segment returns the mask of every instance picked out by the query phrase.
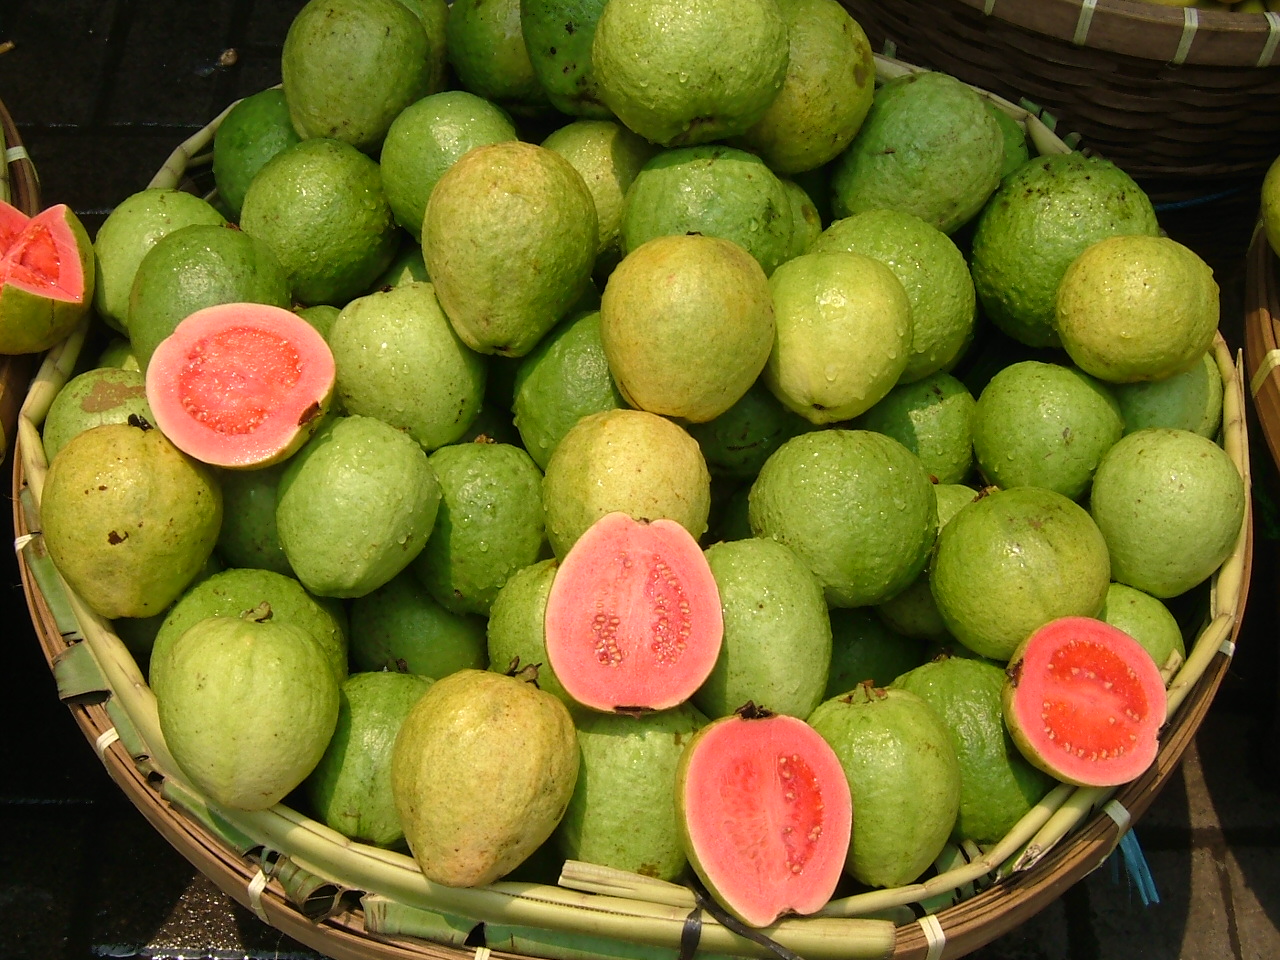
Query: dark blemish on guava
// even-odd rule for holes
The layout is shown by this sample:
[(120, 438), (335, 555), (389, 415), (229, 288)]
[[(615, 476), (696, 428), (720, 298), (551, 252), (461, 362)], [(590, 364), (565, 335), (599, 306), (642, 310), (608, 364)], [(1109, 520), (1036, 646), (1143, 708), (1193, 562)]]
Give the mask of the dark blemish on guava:
[(129, 415), (126, 422), (130, 426), (146, 431), (153, 429), (152, 424), (145, 418), (135, 413)]
[(882, 152), (882, 154), (887, 155), (891, 155), (896, 153), (896, 148), (892, 147), (886, 147)]
[(1019, 684), (1024, 661), (1020, 659), (1009, 664), (1005, 671), (1009, 681), (1015, 687)]
[(643, 876), (654, 877), (659, 877), (659, 870), (658, 866), (654, 864), (644, 863), (637, 868), (637, 873)]
[(564, 27), (565, 31), (568, 35), (572, 35), (576, 32), (576, 28), (575, 24), (571, 21), (565, 23)]
[(122, 535), (116, 531), (113, 530), (108, 533), (107, 538), (110, 545), (117, 545), (124, 542), (128, 538), (129, 534), (127, 532)]
[(109, 488), (105, 485), (99, 485), (97, 489), (100, 491), (105, 491)]
[(654, 712), (653, 708), (645, 706), (619, 705), (613, 708), (614, 712), (619, 714), (638, 718)]
[(557, 48), (553, 46), (548, 48), (549, 55), (554, 57), (557, 53)]
[(319, 402), (314, 402), (302, 411), (297, 424), (299, 427), (304, 426), (318, 418), (321, 414), (321, 407)]
[(392, 662), (396, 672), (408, 674), (410, 671), (407, 662), (404, 658), (397, 658)]
[(145, 387), (138, 384), (111, 383), (98, 381), (81, 401), (80, 409), (88, 413), (99, 413), (111, 410), (130, 399), (145, 396)]

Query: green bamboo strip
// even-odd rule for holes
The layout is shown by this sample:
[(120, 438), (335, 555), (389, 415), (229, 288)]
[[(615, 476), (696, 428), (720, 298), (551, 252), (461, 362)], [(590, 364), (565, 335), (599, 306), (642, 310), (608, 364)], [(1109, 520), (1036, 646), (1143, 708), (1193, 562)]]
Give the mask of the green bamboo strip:
[(149, 183), (147, 188), (177, 189), (190, 167), (199, 163), (207, 163), (210, 155), (200, 153), (211, 146), (217, 127), (239, 100), (229, 105), (214, 118), (211, 122), (181, 143), (170, 155)]
[[(12, 193), (9, 168), (11, 164), (7, 161), (0, 165), (0, 199), (7, 203), (12, 203)], [(3, 126), (0, 126), (0, 156), (7, 157), (9, 145)]]
[(380, 895), (367, 894), (360, 900), (365, 919), (366, 930), (375, 934), (397, 936), (412, 936), (455, 947), (462, 947), (477, 925), (474, 920), (413, 907)]
[(602, 894), (692, 909), (696, 902), (693, 891), (686, 886), (602, 865), (576, 860), (565, 860), (558, 882), (560, 886), (585, 892)]

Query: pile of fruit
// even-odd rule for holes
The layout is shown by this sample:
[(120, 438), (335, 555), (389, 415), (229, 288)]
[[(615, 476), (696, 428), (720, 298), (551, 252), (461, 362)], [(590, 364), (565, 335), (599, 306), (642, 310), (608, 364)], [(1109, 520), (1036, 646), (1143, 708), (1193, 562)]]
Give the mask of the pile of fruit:
[(124, 640), (149, 680), (166, 746), (187, 782), (224, 809), (258, 811), (283, 801), (358, 842), (408, 851), (430, 881), (462, 888), (520, 875), (554, 880), (565, 859), (703, 886), (728, 914), (753, 927), (819, 911), (835, 895), (908, 884), (928, 874), (949, 841), (996, 844), (1058, 783), (1111, 787), (1137, 778), (1155, 757), (1167, 696), (1210, 577), (1235, 548), (1247, 512), (1244, 479), (1220, 445), (1224, 384), (1215, 358), (1219, 289), (1201, 257), (1161, 233), (1151, 201), (1121, 169), (1079, 152), (1031, 156), (1024, 127), (989, 100), (946, 74), (908, 71), (879, 82), (865, 33), (835, 0), (608, 0), (309, 0), (283, 43), (282, 86), (238, 101), (216, 127), (211, 198), (157, 186), (122, 199), (91, 243), (66, 207), (0, 221), (0, 347), (44, 351), (89, 315), (103, 350), (64, 385), (43, 422), (42, 540), (65, 583)]

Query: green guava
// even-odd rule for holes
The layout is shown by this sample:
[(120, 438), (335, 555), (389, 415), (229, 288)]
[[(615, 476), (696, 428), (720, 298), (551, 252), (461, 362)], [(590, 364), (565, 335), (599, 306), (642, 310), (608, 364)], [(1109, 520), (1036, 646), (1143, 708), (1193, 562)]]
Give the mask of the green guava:
[(513, 573), (499, 591), (491, 606), (486, 635), (489, 667), (502, 673), (513, 667), (538, 666), (538, 687), (570, 705), (574, 703), (555, 674), (546, 654), (545, 621), (546, 601), (559, 564), (548, 557)]
[(130, 422), (102, 424), (71, 437), (50, 464), (40, 499), (41, 531), (48, 554), (67, 583), (93, 611), (107, 618), (146, 617), (161, 611), (180, 595), (212, 554), (224, 512), (218, 479), (207, 467), (182, 453), (157, 429), (137, 418)]
[(1114, 582), (1108, 588), (1105, 602), (1098, 618), (1124, 631), (1140, 643), (1153, 658), (1167, 684), (1186, 659), (1185, 642), (1177, 620), (1167, 606), (1155, 597), (1122, 583)]
[(52, 460), (60, 449), (73, 437), (86, 429), (106, 423), (127, 421), (132, 416), (154, 423), (145, 392), (145, 380), (139, 371), (102, 366), (75, 375), (58, 392), (50, 406), (41, 428), (46, 459)]
[(637, 519), (673, 518), (698, 539), (706, 529), (710, 506), (710, 475), (698, 444), (685, 430), (671, 420), (641, 410), (621, 409), (585, 416), (564, 435), (548, 463), (542, 493), (546, 532), (555, 555), (561, 558), (591, 524), (609, 512), (622, 511)]
[(969, 476), (973, 462), (973, 423), (976, 401), (962, 382), (947, 373), (936, 372), (920, 379), (896, 385), (877, 403), (855, 420), (855, 426), (887, 435), (897, 440), (918, 456), (926, 470), (937, 484), (959, 484)]
[(874, 687), (887, 687), (899, 675), (925, 662), (926, 658), (924, 641), (900, 634), (889, 627), (873, 608), (832, 608), (829, 612), (832, 635), (832, 656), (824, 700), (846, 694), (866, 681)]
[(239, 218), (244, 195), (252, 178), (272, 156), (302, 139), (293, 126), (283, 89), (272, 87), (243, 98), (231, 107), (213, 135), (212, 171), (219, 201), (225, 204), (233, 219)]
[(1150, 427), (1186, 429), (1211, 439), (1217, 436), (1222, 420), (1223, 394), (1222, 376), (1212, 351), (1207, 351), (1200, 362), (1181, 373), (1157, 381), (1144, 381), (1112, 385), (1112, 391), (1120, 407), (1127, 433)]
[(601, 101), (592, 68), (591, 55), (596, 25), (607, 0), (520, 0), (521, 27), (532, 70), (552, 106), (567, 115), (609, 120), (613, 114)]
[(229, 566), (266, 569), (288, 576), (294, 575), (280, 543), (275, 519), (279, 482), (285, 466), (284, 462), (255, 470), (223, 470), (219, 475), (224, 501), (224, 518), (219, 532), (216, 550)]
[(812, 424), (796, 413), (786, 408), (758, 379), (728, 410), (709, 421), (689, 424), (687, 430), (699, 444), (711, 475), (746, 480), (753, 479), (770, 455), (789, 438), (812, 428)]
[(474, 615), (455, 613), (439, 605), (411, 570), (405, 570), (380, 587), (350, 602), (350, 663), (355, 671), (391, 671), (413, 673), (437, 679), (461, 669), (485, 669), (488, 665), (485, 619)]
[(446, 26), (446, 44), (448, 59), (460, 88), (519, 114), (535, 114), (545, 110), (550, 104), (547, 93), (539, 82), (531, 61), (522, 28), (520, 0), (452, 0)]
[(487, 615), (497, 593), (512, 573), (540, 559), (546, 544), (541, 496), (542, 473), (522, 447), (486, 441), (444, 446), (432, 453), (428, 461), (440, 485), (441, 499), (432, 533), (410, 567), (438, 603), (453, 612)]

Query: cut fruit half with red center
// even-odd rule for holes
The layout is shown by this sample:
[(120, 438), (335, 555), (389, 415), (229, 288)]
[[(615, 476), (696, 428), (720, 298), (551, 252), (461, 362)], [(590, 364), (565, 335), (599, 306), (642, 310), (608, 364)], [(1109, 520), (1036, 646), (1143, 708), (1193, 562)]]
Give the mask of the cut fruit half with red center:
[(1057, 618), (1031, 634), (1009, 660), (1003, 696), (1005, 722), (1017, 747), (1032, 764), (1063, 782), (1088, 786), (1115, 786), (1131, 781), (1144, 772), (1157, 755), (1159, 730), (1167, 716), (1167, 694), (1158, 666), (1142, 646), (1127, 633), (1099, 619), (1076, 616)]
[(185, 318), (154, 352), (146, 371), (147, 398), (159, 429), (182, 451), (205, 463), (228, 468), (259, 468), (279, 461), (294, 453), (313, 433), (329, 406), (335, 383), (335, 363), (328, 345), (315, 328), (292, 312), (279, 307), (247, 302), (206, 307)]
[(697, 733), (684, 752), (677, 772), (677, 810), (687, 854), (694, 869), (718, 903), (745, 923), (761, 928), (788, 914), (811, 914), (827, 904), (843, 872), (850, 842), (853, 812), (849, 782), (832, 747), (815, 731), (799, 718), (756, 710), (750, 704), (732, 716), (716, 720)]
[(638, 521), (619, 511), (602, 516), (578, 539), (560, 563), (548, 595), (544, 622), (548, 660), (566, 692), (579, 703), (600, 711), (625, 713), (667, 709), (685, 701), (707, 679), (719, 653), (724, 631), (718, 588), (701, 548), (686, 528), (671, 520)]
[(30, 217), (8, 203), (0, 201), (0, 353), (15, 354), (44, 351), (68, 335), (86, 314), (91, 303), (95, 278), (92, 245), (78, 217), (64, 204), (53, 205)]

